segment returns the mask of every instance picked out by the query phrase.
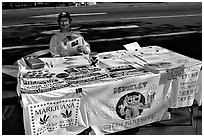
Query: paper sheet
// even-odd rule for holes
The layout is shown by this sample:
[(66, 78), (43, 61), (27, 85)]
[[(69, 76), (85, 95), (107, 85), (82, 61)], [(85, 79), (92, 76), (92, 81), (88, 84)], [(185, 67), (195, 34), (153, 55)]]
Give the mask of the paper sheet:
[(137, 51), (141, 49), (140, 45), (136, 42), (132, 42), (134, 43), (128, 43), (130, 44), (122, 45), (127, 49), (125, 50), (132, 51)]

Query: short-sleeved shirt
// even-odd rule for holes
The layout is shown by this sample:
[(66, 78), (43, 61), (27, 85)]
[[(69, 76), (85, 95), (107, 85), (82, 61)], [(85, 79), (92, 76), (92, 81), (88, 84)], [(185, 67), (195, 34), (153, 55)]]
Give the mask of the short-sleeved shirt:
[(90, 51), (90, 47), (88, 43), (86, 42), (81, 34), (73, 32), (64, 33), (60, 32), (59, 32), (52, 36), (52, 37), (50, 41), (50, 51), (53, 57), (58, 57), (58, 56), (62, 57), (67, 56), (79, 55), (82, 54), (78, 52), (77, 49), (77, 45), (81, 45), (85, 46), (86, 51), (84, 51), (88, 54)]

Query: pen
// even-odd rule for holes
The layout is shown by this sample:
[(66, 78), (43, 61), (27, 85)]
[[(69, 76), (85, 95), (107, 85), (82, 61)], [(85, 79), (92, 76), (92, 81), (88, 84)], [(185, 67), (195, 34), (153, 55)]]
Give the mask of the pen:
[(49, 64), (46, 62), (46, 65), (50, 68)]
[(50, 61), (50, 66), (53, 67), (52, 61), (51, 63)]

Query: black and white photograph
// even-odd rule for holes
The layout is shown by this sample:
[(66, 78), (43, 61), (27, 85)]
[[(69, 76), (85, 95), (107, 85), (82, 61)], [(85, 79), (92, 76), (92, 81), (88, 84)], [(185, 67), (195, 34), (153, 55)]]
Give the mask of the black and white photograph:
[(93, 1), (87, 2), (73, 1), (1, 1), (2, 13), (2, 106), (2, 135), (202, 135), (202, 1)]

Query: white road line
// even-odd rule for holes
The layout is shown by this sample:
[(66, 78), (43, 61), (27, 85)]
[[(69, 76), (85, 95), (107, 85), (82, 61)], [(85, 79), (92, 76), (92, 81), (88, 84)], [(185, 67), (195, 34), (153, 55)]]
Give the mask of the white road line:
[[(162, 16), (157, 16), (147, 17), (149, 16), (145, 17), (141, 17), (129, 18), (124, 18), (108, 19), (92, 20), (75, 21), (74, 21), (75, 23), (88, 22), (94, 22), (103, 21), (107, 21), (122, 20), (130, 20), (145, 19), (153, 19), (168, 18), (174, 18), (187, 17), (191, 17), (202, 16), (202, 14), (191, 14), (187, 15), (178, 15)], [(23, 26), (28, 26), (33, 25), (31, 26), (38, 25), (47, 25), (46, 23), (42, 24), (43, 23), (38, 23), (34, 24), (24, 24), (14, 25), (6, 26), (2, 26), (2, 28), (16, 27)], [(51, 23), (54, 24), (58, 24), (56, 23)]]
[(16, 27), (20, 27), (33, 26), (45, 25), (45, 23), (39, 23), (31, 24), (33, 23), (29, 24), (24, 24), (14, 25), (6, 26), (2, 26), (2, 28)]
[(54, 34), (60, 31), (59, 28), (58, 30), (54, 30), (46, 31), (42, 31), (41, 34), (46, 34), (51, 35), (49, 34)]
[(114, 41), (126, 39), (136, 39), (140, 38), (153, 37), (169, 36), (180, 35), (190, 34), (197, 33), (201, 33), (201, 31), (197, 32), (199, 31), (189, 31), (185, 32), (179, 32), (173, 33), (159, 34), (154, 34), (139, 36), (132, 36), (119, 38), (105, 39), (91, 40), (88, 42), (97, 42), (110, 41)]
[[(110, 41), (114, 41), (126, 39), (136, 39), (140, 38), (155, 37), (169, 36), (180, 35), (190, 34), (197, 33), (202, 33), (202, 31), (187, 31), (185, 32), (178, 32), (172, 33), (158, 34), (154, 34), (139, 36), (132, 36), (119, 38), (105, 39), (89, 40), (86, 41), (89, 42), (99, 42)], [(19, 49), (24, 48), (42, 47), (48, 47), (49, 45), (50, 44), (47, 44), (43, 45), (30, 45), (18, 46), (6, 47), (2, 47), (2, 50)]]
[[(107, 27), (102, 27), (90, 28), (91, 31), (92, 30), (110, 30), (117, 29), (121, 29), (126, 28), (124, 29), (131, 28), (137, 28), (140, 26), (134, 25), (129, 25), (125, 26), (121, 26)], [(90, 29), (81, 29), (79, 29), (84, 31), (88, 30)]]
[(190, 14), (188, 15), (176, 15), (162, 16), (155, 16), (147, 17), (149, 16), (141, 17), (127, 18), (122, 18), (108, 19), (93, 20), (89, 20), (77, 21), (75, 22), (92, 22), (103, 21), (107, 21), (122, 20), (130, 20), (145, 19), (153, 19), (168, 18), (174, 18), (187, 17), (191, 17), (202, 16), (202, 14)]
[[(81, 14), (70, 14), (71, 17), (78, 16), (86, 16), (99, 15), (104, 15), (108, 13), (83, 13)], [(45, 18), (52, 17), (56, 17), (59, 15), (57, 14), (49, 14), (51, 15), (46, 15), (34, 16), (28, 17), (31, 18)]]
[[(14, 25), (6, 26), (2, 26), (2, 28), (17, 27), (33, 26), (44, 25), (46, 24), (44, 23), (37, 23), (35, 24), (24, 24)], [(108, 13), (83, 13), (81, 14), (71, 14), (69, 15), (73, 17), (74, 16), (84, 16), (99, 15), (104, 15)], [(59, 15), (57, 14), (49, 14), (51, 15), (46, 15), (34, 16), (28, 17), (31, 18), (43, 18), (48, 17), (46, 18), (51, 17), (56, 17)]]
[(6, 50), (15, 49), (28, 48), (41, 47), (48, 47), (49, 45), (50, 44), (46, 44), (44, 45), (28, 45), (18, 46), (6, 47), (2, 47), (2, 50)]
[[(59, 29), (56, 30), (44, 31), (41, 32), (41, 34), (50, 34), (48, 35), (52, 34), (55, 34), (61, 30)], [(79, 29), (79, 27), (72, 27), (71, 29), (72, 31), (75, 30)], [(88, 29), (87, 28), (87, 30), (88, 30)]]
[[(92, 28), (80, 29), (80, 31), (96, 30), (109, 30), (117, 29), (121, 29), (125, 28), (123, 29), (133, 28), (137, 28), (140, 26), (134, 25), (128, 25), (126, 26), (121, 26), (107, 27), (100, 27)], [(56, 34), (54, 33), (59, 32), (59, 28), (58, 30), (43, 31), (42, 30), (41, 34)], [(72, 30), (75, 30), (79, 28), (80, 27), (74, 27), (76, 28), (72, 28)], [(81, 33), (83, 32), (78, 32)]]

